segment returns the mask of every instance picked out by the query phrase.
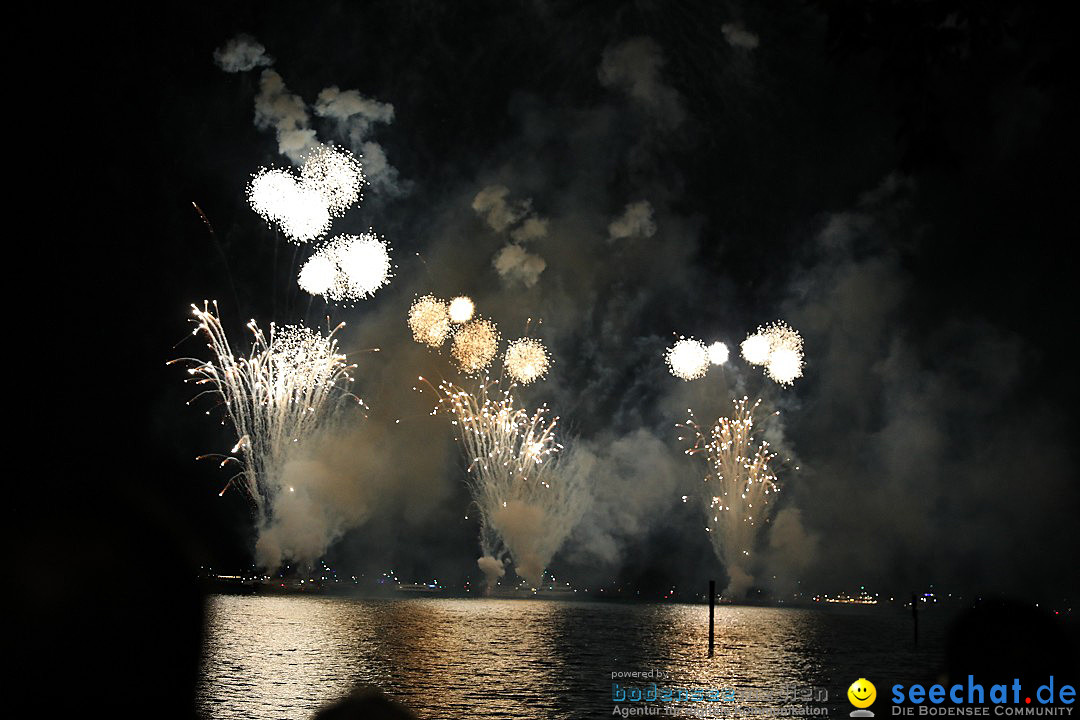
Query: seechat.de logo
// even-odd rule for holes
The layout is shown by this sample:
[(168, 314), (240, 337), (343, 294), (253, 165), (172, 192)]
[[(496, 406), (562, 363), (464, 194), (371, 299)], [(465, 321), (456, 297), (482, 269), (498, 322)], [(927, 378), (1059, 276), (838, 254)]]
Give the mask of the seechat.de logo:
[(849, 686), (847, 693), (849, 701), (856, 709), (849, 714), (850, 717), (874, 717), (874, 713), (866, 708), (870, 707), (876, 699), (876, 688), (870, 681), (864, 678), (860, 678)]

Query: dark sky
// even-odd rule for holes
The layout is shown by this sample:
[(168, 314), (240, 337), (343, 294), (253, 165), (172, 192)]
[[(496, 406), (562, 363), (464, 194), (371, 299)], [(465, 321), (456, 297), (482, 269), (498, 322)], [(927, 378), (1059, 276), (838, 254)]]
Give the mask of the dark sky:
[[(674, 426), (692, 405), (702, 418), (721, 411), (734, 391), (763, 392), (783, 413), (782, 438), (803, 469), (783, 481), (790, 537), (765, 542), (776, 589), (850, 590), (861, 584), (895, 593), (932, 583), (959, 592), (1001, 591), (1054, 601), (1075, 592), (1077, 492), (1074, 485), (1073, 270), (1064, 250), (1075, 236), (1075, 102), (1065, 71), (1067, 25), (1050, 11), (1027, 3), (947, 2), (653, 3), (492, 2), (471, 4), (395, 2), (167, 7), (160, 17), (94, 18), (93, 32), (72, 29), (80, 110), (54, 140), (93, 171), (106, 196), (89, 220), (95, 283), (106, 306), (60, 308), (85, 325), (97, 370), (79, 383), (89, 402), (70, 418), (74, 433), (86, 426), (89, 463), (72, 469), (70, 483), (101, 489), (109, 509), (99, 516), (86, 504), (73, 527), (110, 538), (69, 548), (55, 535), (43, 540), (52, 554), (103, 569), (158, 562), (167, 569), (205, 563), (230, 570), (251, 561), (252, 513), (238, 492), (216, 497), (226, 475), (193, 456), (232, 445), (228, 432), (193, 408), (172, 357), (203, 351), (186, 337), (188, 303), (217, 298), (228, 327), (319, 319), (291, 280), (299, 257), (245, 205), (244, 184), (260, 165), (288, 166), (272, 131), (253, 123), (263, 67), (229, 74), (214, 63), (213, 51), (243, 32), (264, 46), (286, 86), (310, 106), (331, 85), (394, 106), (393, 122), (374, 124), (360, 140), (377, 143), (394, 169), (334, 231), (378, 230), (394, 248), (397, 277), (370, 301), (331, 314), (349, 323), (344, 349), (383, 348), (379, 355), (359, 355), (358, 389), (373, 408), (368, 423), (346, 438), (363, 457), (346, 471), (372, 487), (360, 495), (362, 520), (326, 556), (343, 569), (458, 581), (475, 572), (476, 525), (466, 520), (462, 466), (445, 423), (424, 418), (427, 400), (411, 392), (410, 377), (446, 366), (409, 340), (403, 314), (414, 293), (469, 294), (507, 329), (541, 316), (556, 365), (546, 384), (525, 394), (527, 402), (550, 401), (581, 444), (601, 459), (594, 506), (552, 565), (584, 584), (616, 579), (651, 592), (724, 574), (701, 530), (700, 510), (679, 502), (699, 468), (681, 456)], [(757, 325), (782, 317), (806, 340), (806, 377), (782, 392), (743, 369), (686, 385), (667, 374), (661, 355), (675, 333), (736, 343)], [(549, 225), (546, 236), (521, 245), (546, 262), (534, 284), (497, 272), (492, 259), (510, 241), (470, 208), (477, 192), (499, 184)], [(630, 203), (649, 202), (657, 231), (612, 241), (608, 227)], [(319, 139), (349, 145), (348, 129), (311, 114)], [(210, 234), (190, 203), (202, 207), (216, 231)]]

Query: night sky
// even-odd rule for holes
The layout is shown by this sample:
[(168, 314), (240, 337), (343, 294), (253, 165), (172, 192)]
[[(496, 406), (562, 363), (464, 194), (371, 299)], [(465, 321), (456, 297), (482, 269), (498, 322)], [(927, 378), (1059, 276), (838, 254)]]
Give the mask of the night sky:
[[(325, 305), (295, 288), (295, 269), (311, 249), (294, 250), (246, 206), (244, 186), (258, 166), (289, 167), (273, 129), (255, 125), (260, 78), (272, 71), (304, 102), (317, 138), (355, 148), (373, 142), (389, 163), (333, 233), (376, 230), (392, 244), (397, 276), (369, 301), (329, 311), (357, 368), (357, 390), (373, 411), (341, 440), (354, 450), (341, 475), (360, 484), (350, 521), (324, 557), (348, 573), (394, 571), (405, 579), (476, 580), (476, 523), (465, 519), (463, 464), (444, 418), (426, 418), (430, 399), (411, 390), (415, 374), (449, 373), (448, 362), (411, 342), (403, 317), (414, 294), (468, 295), (509, 334), (537, 316), (556, 363), (547, 381), (522, 394), (527, 403), (551, 402), (572, 438), (600, 459), (593, 506), (551, 566), (580, 585), (619, 582), (649, 594), (725, 576), (702, 529), (700, 507), (679, 501), (699, 476), (674, 427), (692, 406), (700, 418), (717, 417), (736, 392), (763, 392), (783, 413), (774, 432), (802, 470), (783, 477), (784, 533), (764, 542), (772, 590), (909, 592), (928, 587), (1057, 602), (1077, 592), (1072, 267), (1064, 249), (1075, 237), (1075, 100), (1065, 70), (1067, 26), (1049, 10), (1019, 3), (663, 3), (422, 3), (240, 4), (223, 9), (173, 5), (159, 16), (90, 17), (69, 48), (80, 110), (55, 140), (92, 172), (93, 209), (79, 257), (93, 263), (93, 304), (57, 303), (78, 328), (70, 335), (79, 409), (64, 416), (73, 458), (50, 484), (73, 486), (72, 534), (39, 527), (35, 543), (49, 562), (83, 572), (184, 575), (201, 565), (236, 571), (252, 563), (253, 517), (241, 493), (217, 494), (228, 475), (194, 456), (231, 447), (230, 432), (185, 403), (191, 394), (172, 358), (207, 351), (189, 337), (188, 304), (217, 298), (227, 328), (239, 337), (247, 320), (325, 324)], [(676, 333), (736, 344), (755, 327), (780, 318), (806, 339), (806, 376), (782, 391), (742, 365), (689, 384), (670, 376), (661, 357)], [(330, 86), (393, 106), (392, 120), (359, 127), (314, 114), (315, 99)], [(544, 236), (519, 241), (471, 208), (478, 193), (496, 185), (529, 217), (547, 222)], [(213, 54), (242, 33), (263, 47), (273, 63), (227, 73)], [(524, 266), (501, 273), (492, 260), (510, 243), (544, 260), (542, 273)], [(650, 224), (613, 239), (610, 225), (641, 200), (651, 207)]]

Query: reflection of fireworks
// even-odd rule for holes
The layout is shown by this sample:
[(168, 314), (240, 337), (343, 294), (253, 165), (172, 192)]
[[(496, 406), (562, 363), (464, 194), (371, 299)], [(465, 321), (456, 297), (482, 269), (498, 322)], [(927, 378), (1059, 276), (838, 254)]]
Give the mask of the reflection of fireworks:
[(468, 461), (467, 484), (480, 514), (482, 557), (479, 562), (491, 585), (501, 573), (506, 553), (515, 561), (517, 574), (538, 586), (545, 567), (584, 512), (587, 495), (581, 473), (571, 472), (555, 457), (563, 447), (557, 443), (554, 432), (559, 418), (548, 419), (546, 405), (531, 414), (516, 405), (511, 389), (500, 390), (496, 384), (485, 379), (474, 393), (445, 381), (435, 390), (439, 401), (436, 410), (442, 410), (454, 417), (463, 451)]
[(459, 328), (454, 335), (451, 350), (451, 354), (461, 371), (466, 374), (475, 374), (487, 368), (496, 355), (501, 337), (496, 325), (492, 322), (482, 318), (478, 318), (467, 323)]
[(409, 310), (408, 317), (408, 324), (413, 335), (414, 341), (436, 348), (441, 346), (445, 341), (451, 330), (450, 319), (446, 303), (430, 295), (425, 295), (414, 301)]
[(540, 340), (529, 338), (522, 338), (509, 343), (504, 358), (504, 367), (510, 377), (522, 384), (528, 384), (542, 377), (546, 374), (550, 362), (546, 348)]
[(472, 318), (475, 309), (473, 301), (468, 296), (457, 296), (451, 300), (449, 307), (449, 317), (454, 323), (461, 324), (467, 322)]
[(745, 397), (735, 403), (732, 417), (718, 419), (710, 431), (703, 431), (691, 415), (683, 425), (694, 433), (694, 444), (685, 453), (702, 455), (707, 467), (702, 489), (707, 518), (707, 526), (715, 551), (724, 562), (730, 578), (729, 593), (738, 593), (746, 590), (751, 580), (752, 558), (759, 529), (768, 521), (770, 495), (777, 493), (776, 477), (769, 466), (776, 454), (769, 451), (769, 444), (763, 440), (755, 449), (752, 434), (754, 423), (753, 413), (760, 401), (750, 407)]
[(326, 337), (303, 326), (271, 326), (268, 338), (252, 320), (247, 326), (253, 335), (252, 348), (246, 357), (235, 356), (220, 322), (215, 302), (213, 311), (192, 305), (196, 326), (194, 333), (205, 332), (214, 361), (187, 359), (192, 382), (207, 388), (196, 397), (206, 394), (218, 395), (239, 440), (221, 463), (236, 462), (243, 468), (226, 485), (238, 480), (260, 512), (264, 514), (274, 489), (273, 480), (282, 470), (286, 454), (308, 437), (349, 399), (360, 402), (346, 390), (353, 367), (337, 350), (336, 329)]
[[(298, 280), (302, 288), (311, 293), (324, 295), (337, 302), (344, 302), (360, 300), (372, 295), (380, 288), (388, 283), (391, 275), (391, 263), (386, 243), (372, 232), (359, 235), (342, 235), (332, 239), (324, 245), (307, 261), (301, 270)], [(327, 281), (332, 269), (332, 281)]]
[(331, 215), (340, 216), (359, 200), (365, 180), (361, 165), (357, 159), (349, 152), (331, 145), (320, 145), (307, 155), (301, 169), (301, 178), (304, 185), (315, 190), (323, 199)]
[(704, 344), (696, 340), (683, 338), (676, 342), (673, 347), (668, 349), (665, 356), (667, 363), (672, 374), (684, 380), (690, 381), (703, 377), (708, 370), (710, 359), (709, 354)]
[(248, 187), (249, 205), (269, 223), (277, 224), (285, 235), (293, 242), (304, 243), (324, 235), (328, 230), (331, 222), (330, 213), (326, 201), (316, 188), (299, 181), (287, 171), (261, 168), (253, 177)]

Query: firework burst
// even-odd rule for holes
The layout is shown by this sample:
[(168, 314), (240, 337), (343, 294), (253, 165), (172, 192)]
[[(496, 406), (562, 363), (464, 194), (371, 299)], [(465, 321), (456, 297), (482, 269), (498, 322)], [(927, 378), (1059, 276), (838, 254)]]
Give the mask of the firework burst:
[(450, 301), (449, 308), (449, 316), (452, 322), (459, 324), (467, 323), (473, 316), (475, 309), (473, 301), (468, 296), (457, 296)]
[(729, 357), (729, 350), (726, 344), (720, 341), (716, 341), (707, 347), (708, 361), (713, 365), (724, 365), (727, 361)]
[(252, 319), (247, 326), (253, 336), (250, 352), (244, 357), (236, 356), (222, 327), (216, 305), (204, 304), (203, 308), (192, 305), (195, 336), (202, 333), (213, 356), (209, 361), (187, 358), (176, 361), (189, 363), (189, 381), (204, 388), (192, 401), (205, 394), (217, 397), (238, 439), (229, 454), (221, 456), (221, 466), (236, 462), (241, 469), (225, 486), (236, 483), (243, 489), (264, 518), (275, 487), (274, 479), (281, 471), (288, 454), (346, 404), (360, 401), (348, 391), (353, 368), (338, 350), (334, 335), (344, 322), (325, 336), (303, 326), (270, 326), (269, 334), (264, 334)]
[(550, 418), (547, 406), (542, 406), (531, 414), (516, 404), (512, 385), (504, 389), (486, 377), (473, 392), (444, 380), (435, 390), (438, 401), (434, 412), (444, 412), (452, 417), (467, 461), (467, 484), (480, 515), (482, 556), (478, 562), (492, 585), (501, 574), (506, 555), (514, 561), (518, 575), (538, 586), (546, 565), (584, 513), (587, 497), (583, 477), (556, 460), (563, 447), (556, 440), (557, 417)]
[(504, 358), (504, 368), (509, 376), (514, 380), (523, 385), (529, 384), (545, 375), (548, 369), (550, 360), (545, 346), (541, 341), (531, 338), (522, 338), (509, 343)]
[(769, 520), (770, 502), (779, 491), (776, 476), (770, 467), (775, 457), (767, 441), (755, 445), (753, 433), (755, 423), (754, 412), (760, 404), (760, 400), (750, 406), (747, 397), (734, 402), (732, 416), (719, 418), (710, 429), (704, 430), (696, 422), (691, 411), (683, 425), (692, 435), (693, 445), (684, 452), (688, 455), (700, 455), (707, 465), (701, 490), (707, 521), (706, 527), (717, 555), (722, 559), (731, 579), (727, 593), (739, 594), (747, 589), (752, 578), (755, 547), (761, 528)]
[(331, 222), (330, 210), (325, 199), (316, 188), (299, 180), (286, 170), (261, 168), (253, 176), (247, 188), (247, 194), (250, 207), (272, 225), (277, 225), (290, 241), (297, 243), (305, 243), (325, 235), (329, 229)]
[(448, 310), (447, 303), (431, 295), (425, 295), (416, 299), (410, 307), (408, 315), (408, 324), (415, 341), (433, 348), (441, 347), (451, 332), (451, 322)]
[(789, 386), (802, 375), (803, 363), (803, 340), (799, 333), (782, 321), (777, 321), (761, 327), (742, 342), (741, 351), (745, 360), (752, 365), (764, 366), (766, 374), (778, 384)]
[(674, 345), (666, 351), (665, 358), (671, 372), (675, 376), (687, 381), (695, 380), (704, 376), (709, 368), (710, 358), (708, 350), (703, 343), (694, 339), (681, 338)]
[(454, 334), (451, 349), (451, 354), (461, 372), (467, 375), (475, 374), (487, 369), (497, 353), (501, 337), (497, 327), (492, 321), (482, 318), (477, 318), (461, 326)]
[(350, 152), (331, 145), (320, 145), (307, 155), (301, 168), (301, 182), (304, 186), (315, 190), (322, 198), (330, 214), (334, 216), (341, 216), (351, 207), (362, 199), (361, 191), (365, 183), (365, 179), (361, 164)]
[(387, 244), (371, 231), (361, 235), (342, 235), (334, 238), (318, 249), (301, 269), (297, 282), (306, 291), (315, 295), (322, 295), (333, 301), (346, 303), (365, 299), (387, 284), (392, 274), (392, 267)]

